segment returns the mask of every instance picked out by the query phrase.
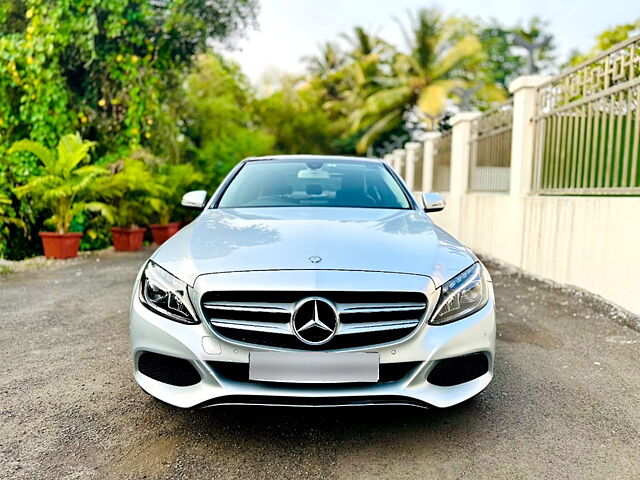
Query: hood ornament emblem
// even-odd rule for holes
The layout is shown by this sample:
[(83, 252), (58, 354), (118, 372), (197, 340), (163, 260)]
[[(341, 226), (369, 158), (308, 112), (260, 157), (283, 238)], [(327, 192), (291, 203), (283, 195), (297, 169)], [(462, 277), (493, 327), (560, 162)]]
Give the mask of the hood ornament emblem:
[(309, 257), (309, 259), (310, 262), (315, 264), (320, 262), (323, 259), (319, 256), (313, 256)]

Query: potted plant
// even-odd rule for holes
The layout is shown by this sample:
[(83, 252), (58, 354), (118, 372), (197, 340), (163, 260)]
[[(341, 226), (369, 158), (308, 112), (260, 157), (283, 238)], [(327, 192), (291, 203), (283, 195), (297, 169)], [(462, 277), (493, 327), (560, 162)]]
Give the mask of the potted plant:
[(159, 196), (158, 201), (153, 203), (155, 214), (156, 223), (150, 225), (154, 241), (158, 245), (162, 244), (180, 229), (181, 222), (175, 218), (176, 212), (181, 200), (183, 194), (192, 189), (194, 185), (203, 181), (203, 176), (200, 172), (196, 172), (192, 165), (188, 164), (166, 164), (159, 168), (158, 172), (155, 176), (156, 182), (163, 190), (163, 194)]
[(41, 174), (31, 177), (25, 185), (17, 187), (15, 191), (19, 198), (30, 196), (34, 198), (36, 204), (51, 212), (51, 216), (44, 224), (53, 227), (54, 231), (42, 231), (38, 234), (42, 239), (45, 256), (49, 258), (72, 258), (77, 256), (82, 233), (70, 232), (70, 224), (75, 215), (85, 210), (96, 211), (108, 216), (110, 211), (105, 204), (95, 200), (96, 194), (96, 180), (109, 172), (105, 169), (95, 165), (87, 165), (90, 149), (94, 146), (94, 142), (83, 140), (78, 133), (64, 135), (58, 143), (56, 153), (37, 142), (26, 139), (15, 142), (7, 153), (22, 151), (31, 153), (39, 159), (43, 167)]
[(100, 190), (104, 192), (105, 198), (110, 204), (114, 225), (111, 229), (113, 244), (116, 251), (135, 251), (141, 249), (146, 230), (145, 226), (158, 204), (158, 195), (164, 190), (155, 181), (152, 173), (143, 161), (133, 158), (129, 158), (117, 162), (111, 166), (112, 175), (102, 180)]

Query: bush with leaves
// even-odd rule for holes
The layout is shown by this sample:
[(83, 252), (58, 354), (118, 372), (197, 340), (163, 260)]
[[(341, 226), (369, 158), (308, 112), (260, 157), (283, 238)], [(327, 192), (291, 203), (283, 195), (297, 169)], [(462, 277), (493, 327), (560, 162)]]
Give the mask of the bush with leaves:
[(248, 156), (264, 155), (272, 152), (274, 139), (271, 133), (261, 128), (261, 118), (258, 114), (255, 95), (247, 79), (242, 73), (238, 65), (215, 54), (199, 55), (194, 68), (186, 78), (184, 89), (182, 116), (185, 120), (185, 134), (188, 145), (183, 163), (193, 163), (197, 169), (203, 173), (206, 189), (214, 188), (239, 161)]
[(6, 238), (9, 234), (9, 226), (11, 225), (17, 227), (26, 233), (26, 224), (20, 219), (15, 217), (15, 213), (12, 207), (12, 202), (10, 198), (0, 192), (0, 256), (2, 256), (6, 243), (5, 244)]
[[(50, 146), (64, 131), (77, 130), (100, 143), (101, 154), (114, 147), (136, 143), (151, 145), (157, 150), (163, 150), (167, 134), (178, 135), (175, 119), (165, 114), (167, 103), (175, 99), (173, 94), (196, 55), (207, 50), (207, 41), (224, 41), (254, 22), (257, 0), (218, 0), (196, 1), (172, 0), (68, 0), (52, 1), (30, 0), (0, 0), (0, 60), (6, 68), (0, 69), (0, 151), (14, 140), (27, 137)], [(152, 134), (162, 129), (162, 135), (156, 139)]]
[(55, 232), (62, 234), (69, 233), (72, 219), (81, 212), (89, 210), (109, 216), (110, 212), (105, 204), (95, 200), (98, 194), (96, 190), (96, 181), (109, 172), (102, 167), (88, 164), (90, 157), (89, 152), (95, 143), (82, 139), (78, 133), (62, 136), (55, 151), (48, 149), (41, 144), (27, 139), (15, 142), (9, 149), (9, 153), (21, 151), (28, 152), (36, 156), (41, 163), (43, 168), (40, 174), (32, 177), (23, 185), (14, 189), (19, 198), (30, 198), (40, 207), (52, 213), (45, 225), (53, 228)]
[[(254, 23), (258, 0), (55, 0), (0, 0), (0, 142), (0, 160), (5, 160), (8, 149), (16, 140), (29, 138), (51, 149), (65, 132), (78, 131), (83, 137), (96, 142), (95, 158), (113, 155), (119, 157), (134, 146), (145, 146), (157, 154), (175, 161), (181, 154), (184, 121), (180, 117), (181, 85), (196, 56), (208, 50), (210, 41), (224, 42)], [(41, 229), (40, 212), (30, 202), (14, 203), (17, 216), (27, 223), (28, 234), (23, 238), (10, 238), (6, 257), (19, 258), (40, 253), (40, 243), (35, 232)], [(19, 153), (0, 163), (0, 184), (11, 187), (24, 184), (42, 168), (34, 155)], [(75, 221), (74, 228), (85, 227)]]
[(135, 229), (149, 223), (153, 217), (154, 213), (160, 209), (161, 202), (160, 198), (168, 194), (168, 190), (158, 184), (151, 170), (143, 160), (131, 156), (116, 162), (109, 167), (112, 174), (99, 180), (98, 185), (104, 202), (109, 204), (108, 208), (113, 225), (120, 228)]
[(180, 214), (180, 205), (182, 197), (187, 192), (196, 188), (201, 185), (204, 179), (204, 174), (195, 170), (192, 164), (166, 164), (161, 166), (155, 176), (156, 183), (163, 189), (163, 193), (153, 205), (155, 212), (154, 218), (157, 223), (161, 225), (165, 225), (173, 221), (183, 220), (183, 218)]

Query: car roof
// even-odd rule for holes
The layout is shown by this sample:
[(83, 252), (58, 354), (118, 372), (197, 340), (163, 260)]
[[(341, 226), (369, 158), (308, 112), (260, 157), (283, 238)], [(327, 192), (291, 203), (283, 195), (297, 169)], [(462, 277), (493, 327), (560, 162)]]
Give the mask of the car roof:
[(281, 160), (318, 160), (335, 162), (346, 161), (358, 161), (376, 163), (381, 163), (382, 159), (364, 157), (350, 156), (326, 155), (293, 154), (291, 155), (272, 155), (246, 158), (244, 161), (258, 161)]

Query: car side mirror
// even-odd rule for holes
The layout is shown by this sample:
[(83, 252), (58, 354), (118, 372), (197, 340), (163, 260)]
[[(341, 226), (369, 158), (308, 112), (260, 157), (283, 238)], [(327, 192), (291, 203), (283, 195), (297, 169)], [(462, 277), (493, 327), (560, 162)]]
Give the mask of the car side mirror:
[(444, 198), (440, 194), (436, 193), (422, 193), (422, 199), (423, 207), (425, 212), (435, 212), (442, 211), (445, 207), (446, 204)]
[(207, 192), (203, 190), (199, 190), (195, 191), (191, 191), (183, 195), (181, 205), (185, 207), (198, 209), (202, 209), (206, 204)]

